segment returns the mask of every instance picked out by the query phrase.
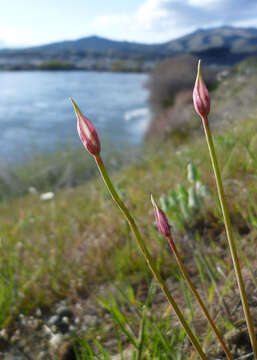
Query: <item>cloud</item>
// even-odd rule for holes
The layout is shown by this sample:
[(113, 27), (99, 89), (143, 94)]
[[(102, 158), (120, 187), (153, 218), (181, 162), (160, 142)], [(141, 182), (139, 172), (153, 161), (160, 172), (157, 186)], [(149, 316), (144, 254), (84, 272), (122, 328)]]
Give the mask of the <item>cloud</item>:
[(120, 39), (124, 39), (153, 42), (164, 41), (183, 35), (196, 29), (226, 25), (233, 25), (252, 26), (253, 23), (257, 24), (257, 0), (145, 0), (133, 14), (125, 14), (107, 15), (95, 18), (92, 24), (98, 33), (100, 30), (102, 36), (107, 36)]
[(187, 24), (204, 27), (214, 25), (232, 25), (239, 21), (246, 20), (250, 21), (254, 18), (257, 22), (257, 4), (256, 0), (188, 0), (176, 1), (178, 2), (170, 1), (166, 2), (165, 6), (171, 10), (176, 12), (179, 18), (184, 19), (185, 24)]
[(170, 16), (169, 12), (164, 5), (165, 5), (165, 1), (155, 0), (149, 0), (142, 3), (142, 4), (137, 11), (134, 16), (135, 20), (142, 26), (146, 28), (147, 30), (151, 30), (157, 23), (157, 25), (161, 23), (162, 21), (166, 21)]
[[(17, 44), (22, 45), (24, 44), (20, 43), (19, 44), (19, 39), (25, 39), (29, 38), (29, 33), (20, 29), (17, 29), (13, 27), (5, 26), (0, 26), (0, 32), (1, 36), (4, 40), (4, 45), (11, 46), (17, 46)], [(0, 44), (2, 48), (2, 44), (0, 42)]]

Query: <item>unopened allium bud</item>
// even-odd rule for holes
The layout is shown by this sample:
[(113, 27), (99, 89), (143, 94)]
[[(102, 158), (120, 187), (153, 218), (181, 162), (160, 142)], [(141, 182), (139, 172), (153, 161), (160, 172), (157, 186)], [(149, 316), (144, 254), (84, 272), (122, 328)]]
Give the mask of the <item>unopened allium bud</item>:
[(160, 232), (166, 237), (171, 235), (170, 226), (168, 222), (168, 220), (165, 214), (157, 205), (154, 200), (152, 195), (151, 194), (151, 199), (154, 209), (155, 216), (156, 222), (157, 227)]
[(197, 75), (193, 92), (193, 99), (195, 110), (200, 116), (206, 118), (210, 111), (210, 98), (209, 93), (205, 84), (202, 77), (200, 69), (200, 61), (199, 59), (198, 66), (198, 71)]
[(73, 99), (70, 98), (71, 101), (74, 107), (75, 112), (77, 117), (77, 127), (78, 133), (83, 144), (86, 149), (93, 155), (99, 155), (101, 150), (101, 144), (95, 127), (92, 123), (88, 118), (84, 116), (76, 104)]

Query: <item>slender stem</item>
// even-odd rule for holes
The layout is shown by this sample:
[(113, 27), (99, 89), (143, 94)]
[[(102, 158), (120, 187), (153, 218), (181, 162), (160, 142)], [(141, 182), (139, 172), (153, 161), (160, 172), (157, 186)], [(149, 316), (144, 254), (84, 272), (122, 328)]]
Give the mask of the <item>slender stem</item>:
[(122, 201), (119, 197), (113, 185), (105, 168), (102, 160), (100, 155), (96, 155), (95, 159), (104, 182), (110, 193), (114, 201), (118, 206), (129, 224), (136, 238), (137, 242), (146, 261), (149, 267), (167, 298), (170, 304), (174, 310), (180, 322), (191, 341), (193, 345), (198, 353), (201, 359), (208, 360), (202, 349), (198, 341), (188, 325), (185, 320), (174, 299), (170, 293), (167, 287), (165, 282), (160, 275), (154, 262), (152, 257), (149, 252), (142, 238), (135, 221)]
[(256, 339), (252, 320), (248, 304), (244, 283), (242, 276), (233, 234), (226, 201), (220, 172), (217, 159), (213, 141), (207, 117), (203, 117), (202, 120), (211, 160), (216, 182), (218, 193), (219, 198), (222, 210), (226, 232), (230, 250), (235, 272), (240, 294), (244, 312), (248, 330), (254, 354), (255, 360), (257, 360), (257, 343)]
[(213, 330), (221, 344), (227, 357), (229, 360), (233, 360), (233, 358), (228, 349), (222, 338), (209, 313), (197, 291), (190, 278), (185, 268), (183, 263), (176, 246), (171, 236), (167, 236), (171, 248), (173, 252), (181, 271), (184, 277), (196, 298), (198, 302), (201, 307), (203, 312), (208, 320)]

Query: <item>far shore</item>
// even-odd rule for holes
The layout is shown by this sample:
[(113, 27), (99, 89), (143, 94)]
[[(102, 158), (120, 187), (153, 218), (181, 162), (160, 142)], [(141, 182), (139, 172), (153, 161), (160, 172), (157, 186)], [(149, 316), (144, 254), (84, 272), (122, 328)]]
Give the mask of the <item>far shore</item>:
[(49, 71), (53, 72), (66, 71), (71, 71), (92, 72), (102, 72), (123, 73), (148, 73), (149, 71), (150, 70), (138, 69), (132, 69), (134, 68), (128, 69), (123, 69), (117, 70), (102, 68), (103, 69), (96, 68), (88, 69), (73, 67), (67, 68), (63, 67), (57, 68), (51, 68), (31, 67), (19, 67), (1, 68), (0, 66), (0, 72), (7, 72), (32, 71)]

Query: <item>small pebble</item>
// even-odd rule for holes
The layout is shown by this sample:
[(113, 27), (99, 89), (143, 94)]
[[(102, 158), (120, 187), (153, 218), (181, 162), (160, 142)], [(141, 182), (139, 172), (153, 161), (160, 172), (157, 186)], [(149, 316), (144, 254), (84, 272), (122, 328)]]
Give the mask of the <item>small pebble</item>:
[(66, 316), (65, 315), (62, 319), (62, 321), (64, 324), (68, 324), (69, 322), (69, 318)]
[(69, 328), (69, 332), (75, 332), (76, 329), (77, 328), (72, 325), (70, 325)]
[(51, 335), (52, 333), (51, 329), (46, 325), (44, 323), (43, 328), (43, 332), (47, 335)]
[(40, 308), (39, 307), (36, 311), (35, 315), (38, 317), (41, 317), (42, 316), (42, 312)]
[(63, 339), (63, 336), (61, 334), (57, 333), (58, 334), (53, 334), (49, 342), (49, 346), (50, 345), (52, 350), (57, 350), (61, 344)]
[(43, 351), (42, 351), (38, 354), (37, 359), (37, 360), (41, 360), (46, 359), (46, 353)]
[(54, 193), (52, 192), (46, 192), (48, 193), (44, 193), (40, 195), (40, 200), (43, 201), (48, 201), (54, 198)]
[(57, 331), (57, 327), (58, 326), (54, 325), (51, 327), (51, 331), (54, 333), (58, 332)]
[(58, 322), (59, 318), (59, 316), (58, 315), (54, 315), (49, 319), (48, 323), (51, 325), (54, 325)]
[(0, 332), (0, 337), (7, 341), (8, 339), (8, 333), (6, 329), (4, 327)]
[(72, 317), (73, 315), (72, 311), (66, 306), (60, 306), (56, 311), (56, 312), (60, 317), (64, 317), (64, 316), (68, 317)]
[(37, 192), (36, 188), (32, 186), (31, 185), (28, 189), (28, 192), (31, 194), (36, 194)]

